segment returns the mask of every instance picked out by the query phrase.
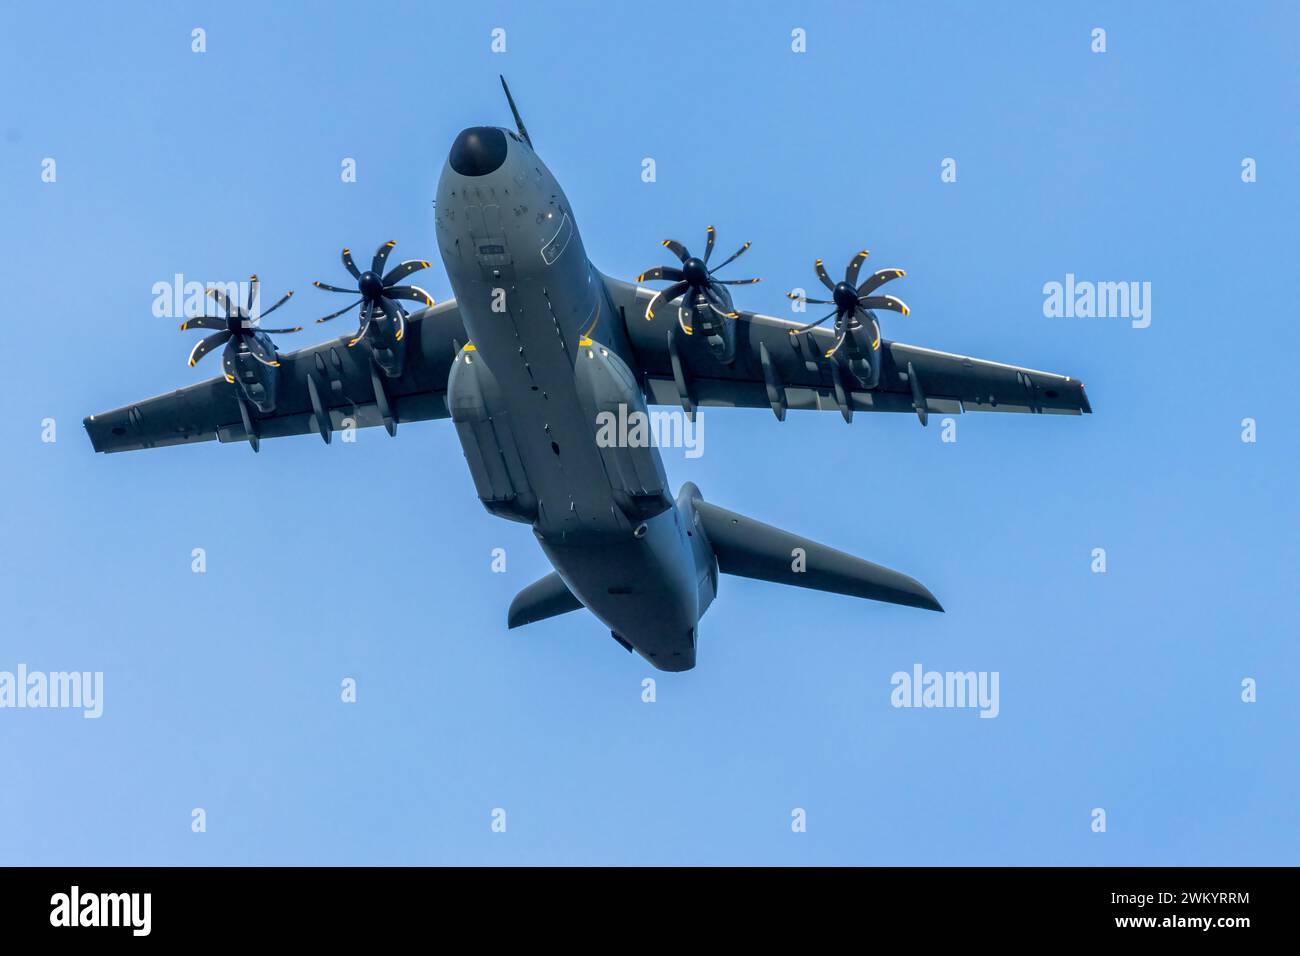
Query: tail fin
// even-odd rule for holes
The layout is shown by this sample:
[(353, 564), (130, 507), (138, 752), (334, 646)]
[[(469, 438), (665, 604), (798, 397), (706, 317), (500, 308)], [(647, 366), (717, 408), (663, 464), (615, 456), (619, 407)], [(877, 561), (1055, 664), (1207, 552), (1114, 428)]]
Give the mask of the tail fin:
[[(943, 612), (943, 608), (926, 587), (908, 576), (724, 509), (698, 498), (694, 505), (723, 573)], [(796, 570), (796, 548), (804, 551), (803, 570)]]
[(557, 573), (552, 572), (520, 591), (511, 603), (508, 613), (508, 628), (514, 628), (582, 608), (582, 604), (569, 590)]

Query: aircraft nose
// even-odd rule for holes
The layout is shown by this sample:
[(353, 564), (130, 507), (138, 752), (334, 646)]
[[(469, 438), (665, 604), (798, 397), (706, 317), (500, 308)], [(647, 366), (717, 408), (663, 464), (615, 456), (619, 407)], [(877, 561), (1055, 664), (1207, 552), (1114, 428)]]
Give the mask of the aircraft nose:
[(502, 130), (492, 127), (471, 127), (462, 131), (453, 143), (449, 156), (450, 165), (455, 172), (465, 176), (483, 176), (495, 171), (504, 163), (508, 149), (507, 139)]

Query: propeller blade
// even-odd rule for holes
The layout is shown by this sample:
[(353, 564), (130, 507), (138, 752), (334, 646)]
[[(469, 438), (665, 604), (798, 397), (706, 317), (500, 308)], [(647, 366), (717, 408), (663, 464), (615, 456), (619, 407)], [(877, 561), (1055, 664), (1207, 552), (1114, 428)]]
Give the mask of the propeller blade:
[(713, 280), (723, 285), (738, 285), (755, 284), (761, 282), (761, 278), (747, 278), (749, 279), (735, 280)]
[(401, 322), (404, 316), (404, 313), (399, 304), (386, 297), (380, 300), (381, 308), (384, 313), (394, 322)]
[(290, 291), (269, 308), (261, 313), (261, 317), (264, 318), (289, 300), (294, 295), (294, 291)]
[(180, 330), (197, 329), (220, 330), (228, 330), (228, 322), (226, 318), (211, 316), (200, 316), (188, 319), (179, 326)]
[(833, 311), (818, 319), (813, 322), (795, 329), (791, 330), (791, 334), (801, 333), (812, 329), (821, 325), (834, 316), (838, 316), (838, 311)]
[(870, 296), (859, 298), (859, 304), (864, 309), (872, 309), (879, 308), (886, 309), (900, 313), (906, 317), (909, 313), (909, 309), (901, 300), (891, 295), (884, 295), (880, 296)]
[(231, 339), (234, 334), (228, 330), (223, 330), (204, 338), (197, 343), (190, 354), (188, 361), (189, 367), (193, 367), (202, 357)]
[(370, 271), (378, 275), (382, 275), (386, 261), (392, 249), (395, 245), (395, 241), (388, 241), (378, 248), (373, 258)]
[(685, 263), (688, 258), (690, 258), (688, 250), (680, 243), (675, 240), (668, 239), (662, 241), (662, 245), (674, 253), (681, 262)]
[(870, 315), (860, 308), (855, 312), (855, 318), (860, 324), (871, 332), (872, 339), (871, 346), (872, 351), (879, 349), (881, 338), (881, 334), (879, 325)]
[(833, 291), (835, 286), (826, 271), (822, 259), (815, 260), (815, 270), (818, 277), (825, 287)]
[(268, 365), (279, 366), (278, 358), (273, 347), (269, 348), (254, 334), (242, 336), (243, 342), (254, 357)]
[(264, 333), (271, 334), (287, 334), (299, 332), (304, 329), (301, 327), (296, 327), (272, 329), (263, 328), (258, 325), (258, 330)]
[(706, 287), (703, 294), (705, 300), (713, 311), (720, 316), (734, 319), (739, 317), (739, 312), (727, 309), (724, 301), (720, 295), (711, 287)]
[(349, 248), (343, 248), (341, 255), (343, 264), (350, 274), (356, 279), (360, 279), (360, 272), (358, 268), (355, 264), (351, 255)]
[(856, 286), (858, 276), (861, 266), (870, 254), (867, 250), (862, 250), (856, 254), (850, 262), (846, 270), (845, 281), (849, 286)]
[(348, 343), (348, 348), (353, 347), (364, 338), (368, 331), (371, 323), (371, 317), (374, 306), (368, 300), (363, 307), (361, 313), (362, 321), (359, 329), (355, 336)]
[(317, 324), (331, 320), (351, 310), (356, 307), (364, 301), (364, 299), (358, 299), (358, 300), (339, 310), (316, 320)]
[(832, 305), (836, 304), (831, 300), (823, 300), (811, 298), (804, 296), (799, 296), (792, 292), (788, 292), (786, 297), (793, 301), (805, 304)]
[(250, 275), (249, 289), (245, 311), (251, 314), (257, 297), (257, 292), (259, 285), (259, 280), (257, 274)]
[(845, 328), (840, 331), (837, 339), (832, 348), (825, 353), (826, 358), (832, 357), (842, 347), (848, 336), (848, 329)]
[(407, 260), (400, 263), (382, 277), (382, 283), (386, 288), (415, 273), (431, 266), (431, 262), (423, 260)]
[(349, 294), (357, 294), (357, 289), (348, 289), (331, 285), (318, 281), (314, 281), (313, 286), (326, 291), (337, 292)]
[(639, 275), (636, 280), (639, 283), (650, 281), (654, 281), (665, 279), (675, 282), (681, 282), (684, 278), (684, 273), (679, 269), (671, 267), (654, 267)]
[(389, 287), (384, 290), (386, 296), (393, 299), (402, 299), (417, 302), (424, 306), (429, 307), (435, 304), (433, 297), (419, 287), (407, 285)]
[(212, 288), (207, 290), (207, 294), (211, 296), (221, 307), (228, 317), (240, 318), (242, 314), (230, 301), (225, 292), (217, 288)]
[(752, 245), (752, 241), (746, 241), (737, 252), (712, 269), (709, 270), (710, 274), (715, 273), (738, 258)]
[(703, 259), (704, 263), (707, 265), (715, 245), (716, 233), (714, 226), (710, 225), (707, 228), (706, 248)]
[(887, 282), (905, 275), (903, 269), (881, 269), (867, 278), (857, 290), (860, 297), (869, 295), (881, 286)]
[(679, 281), (668, 287), (657, 292), (648, 305), (646, 314), (646, 318), (650, 320), (654, 318), (654, 309), (661, 304), (667, 304), (690, 288), (689, 282)]

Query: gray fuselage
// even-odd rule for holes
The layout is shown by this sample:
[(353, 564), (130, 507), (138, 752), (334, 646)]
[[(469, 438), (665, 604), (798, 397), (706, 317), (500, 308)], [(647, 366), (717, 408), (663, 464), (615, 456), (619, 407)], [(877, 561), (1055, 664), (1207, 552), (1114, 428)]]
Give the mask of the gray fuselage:
[(530, 524), (546, 555), (571, 592), (621, 639), (659, 668), (682, 671), (694, 666), (697, 623), (715, 593), (717, 568), (686, 492), (676, 504), (669, 494), (657, 448), (604, 448), (597, 442), (597, 413), (624, 405), (644, 411), (642, 381), (620, 314), (612, 305), (600, 273), (589, 263), (575, 217), (559, 184), (527, 143), (510, 131), (479, 126), (460, 133), (440, 177), (436, 206), (437, 242), (469, 339), (455, 359), (448, 387), (448, 403), (481, 499), (491, 513)]

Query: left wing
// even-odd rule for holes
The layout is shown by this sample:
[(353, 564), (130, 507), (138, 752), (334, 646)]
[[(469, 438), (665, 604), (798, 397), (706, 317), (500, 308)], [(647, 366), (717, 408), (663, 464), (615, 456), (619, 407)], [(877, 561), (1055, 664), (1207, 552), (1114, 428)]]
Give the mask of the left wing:
[(795, 323), (742, 310), (737, 321), (735, 358), (729, 365), (716, 360), (705, 346), (677, 335), (676, 309), (661, 309), (652, 320), (645, 320), (646, 307), (657, 291), (605, 277), (612, 300), (622, 313), (641, 367), (648, 371), (646, 391), (652, 403), (694, 406), (769, 407), (783, 420), (787, 409), (837, 410), (848, 419), (854, 411), (914, 412), (925, 423), (929, 413), (954, 414), (966, 411), (987, 411), (1077, 415), (1092, 412), (1082, 383), (1071, 377), (882, 340), (883, 362), (878, 388), (862, 391), (837, 361), (824, 357), (835, 341), (832, 331), (822, 327), (791, 336)]
[(222, 442), (249, 441), (256, 450), (260, 439), (318, 432), (325, 440), (348, 419), (357, 428), (384, 424), (393, 434), (397, 423), (449, 417), (444, 398), (456, 341), (467, 340), (454, 299), (415, 313), (407, 318), (406, 357), (402, 375), (389, 379), (375, 367), (365, 346), (346, 347), (350, 335), (292, 352), (281, 352), (275, 412), (265, 415), (239, 397), (238, 386), (218, 377), (83, 420), (96, 452), (116, 452), (216, 440)]

